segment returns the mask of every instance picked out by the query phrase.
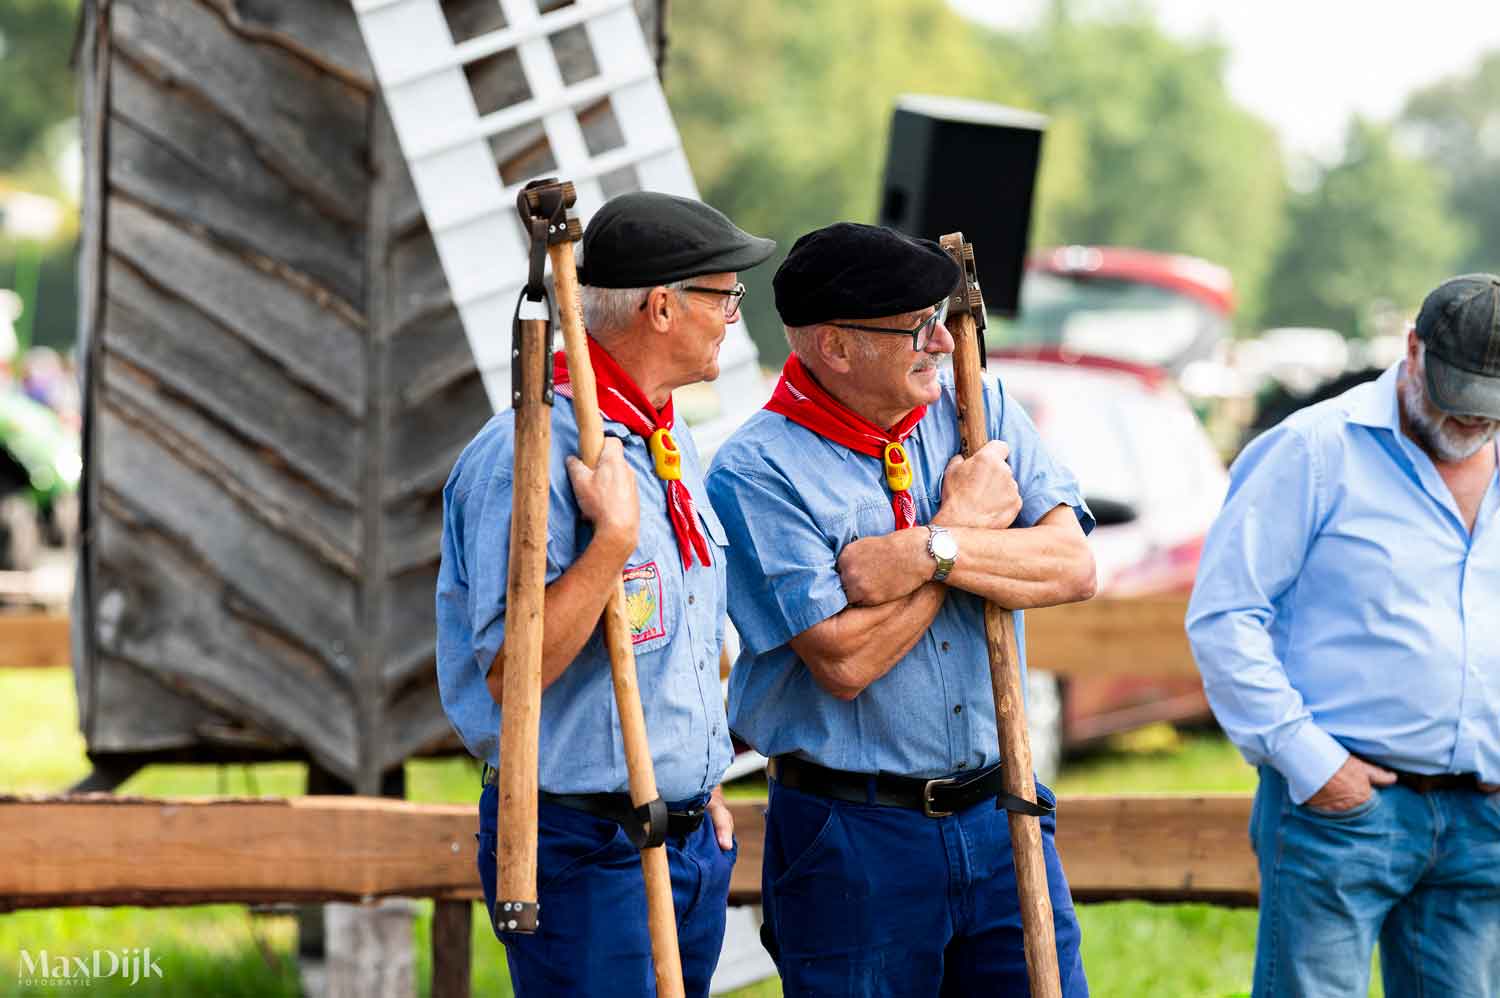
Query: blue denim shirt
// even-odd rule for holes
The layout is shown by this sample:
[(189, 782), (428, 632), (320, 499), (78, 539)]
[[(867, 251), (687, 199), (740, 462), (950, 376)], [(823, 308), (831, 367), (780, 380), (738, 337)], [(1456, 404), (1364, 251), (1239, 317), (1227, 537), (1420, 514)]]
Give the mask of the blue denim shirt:
[[(716, 786), (732, 757), (718, 667), (725, 609), (725, 534), (709, 504), (696, 445), (680, 419), (673, 435), (682, 453), (683, 478), (710, 542), (714, 565), (684, 570), (666, 508), (664, 483), (656, 477), (646, 441), (607, 419), (605, 433), (622, 438), (626, 459), (636, 473), (640, 504), (639, 544), (625, 567), (626, 615), (631, 624), (641, 697), (659, 791), (666, 801), (686, 800)], [(438, 682), (444, 711), (472, 754), (496, 766), (501, 715), (483, 680), (504, 638), (512, 496), (514, 416), (510, 409), (496, 414), (461, 454), (445, 486), (442, 555), (436, 594)], [(628, 781), (608, 654), (598, 625), (580, 654), (543, 694), (540, 723), (540, 787), (550, 793), (624, 792)], [(550, 584), (581, 555), (592, 537), (591, 525), (582, 519), (565, 470), (564, 455), (577, 453), (578, 430), (571, 400), (558, 396), (552, 412), (546, 580)]]
[[(735, 733), (766, 755), (793, 754), (838, 770), (929, 777), (998, 763), (997, 732), (981, 598), (952, 588), (929, 630), (893, 668), (850, 701), (840, 701), (821, 688), (787, 642), (849, 605), (835, 566), (840, 550), (857, 538), (892, 533), (895, 523), (881, 459), (852, 452), (775, 413), (761, 410), (718, 451), (709, 473), (709, 493), (729, 535), (730, 615), (745, 645), (730, 679), (730, 723)], [(1060, 504), (1074, 507), (1085, 532), (1094, 526), (1072, 474), (1051, 459), (1025, 411), (988, 380), (985, 399), (990, 435), (1011, 444), (1010, 462), (1024, 503), (1017, 525), (1030, 526)], [(944, 371), (942, 392), (905, 444), (915, 478), (911, 490), (919, 525), (938, 511), (943, 470), (960, 448), (956, 405), (950, 374)], [(1024, 668), (1024, 624), (1019, 611), (1015, 615)]]
[(1397, 395), (1398, 363), (1378, 379), (1293, 415), (1252, 442), (1235, 462), (1226, 504), (1206, 541), (1186, 626), (1216, 717), (1250, 763), (1272, 765), (1286, 778), (1290, 799), (1301, 804), (1327, 781), (1352, 751), (1376, 763), (1422, 773), (1476, 771), (1484, 781), (1500, 782), (1500, 486), (1492, 479), (1471, 535), (1432, 460), (1401, 431)]

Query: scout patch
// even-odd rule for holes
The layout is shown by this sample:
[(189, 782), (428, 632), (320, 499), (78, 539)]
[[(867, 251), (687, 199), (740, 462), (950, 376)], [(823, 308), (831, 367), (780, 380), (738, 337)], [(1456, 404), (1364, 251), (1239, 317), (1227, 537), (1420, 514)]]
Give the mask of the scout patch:
[(639, 566), (627, 567), (623, 572), (625, 614), (630, 628), (633, 645), (665, 636), (662, 612), (662, 584), (657, 564), (653, 561)]

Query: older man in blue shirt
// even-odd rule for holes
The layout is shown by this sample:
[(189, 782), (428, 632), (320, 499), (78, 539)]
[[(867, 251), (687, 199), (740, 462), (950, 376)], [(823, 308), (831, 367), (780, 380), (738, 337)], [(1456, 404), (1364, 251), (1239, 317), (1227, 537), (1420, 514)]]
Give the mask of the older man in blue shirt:
[[(968, 460), (961, 459), (954, 388), (938, 367), (954, 346), (942, 319), (958, 270), (936, 245), (885, 229), (840, 223), (801, 238), (775, 277), (776, 302), (794, 350), (771, 402), (724, 445), (711, 466), (707, 488), (729, 536), (730, 613), (745, 646), (731, 676), (730, 719), (735, 732), (773, 760), (763, 868), (765, 934), (789, 995), (915, 995), (1026, 994), (1027, 977), (1007, 818), (996, 806), (1000, 760), (983, 616), (985, 598), (1018, 610), (1090, 597), (1096, 575), (1084, 533), (1093, 526), (1071, 474), (1051, 460), (1023, 409), (992, 382), (984, 398), (992, 442)], [(1041, 823), (1065, 995), (1086, 995), (1079, 930), (1047, 816)]]
[(1188, 615), (1188, 631), (1216, 717), (1261, 777), (1250, 829), (1262, 873), (1255, 976), (1255, 995), (1364, 996), (1377, 938), (1387, 995), (1500, 995), (1500, 628), (1500, 503), (1495, 436), (1500, 423), (1500, 277), (1471, 274), (1445, 283), (1428, 296), (1409, 335), (1406, 359), (1372, 382), (1295, 414), (1251, 444), (1235, 464), (1227, 502), (1207, 541)]
[[(639, 851), (624, 827), (633, 819), (608, 653), (597, 621), (621, 576), (657, 784), (671, 814), (666, 843), (686, 993), (704, 997), (721, 948), (733, 851), (732, 822), (716, 787), (732, 756), (717, 669), (725, 608), (725, 535), (705, 495), (700, 460), (687, 426), (673, 423), (672, 390), (717, 375), (719, 346), (744, 294), (735, 272), (766, 260), (775, 244), (750, 236), (701, 201), (636, 192), (609, 201), (592, 218), (583, 239), (582, 298), (607, 441), (593, 472), (576, 460), (578, 431), (564, 358), (557, 358), (558, 401), (553, 406), (542, 681), (538, 855), (539, 927), (533, 936), (501, 932), (516, 996), (650, 996), (655, 990)], [(437, 590), (438, 678), (444, 709), (471, 752), (487, 764), (479, 809), (479, 870), (489, 908), (494, 909), (498, 759), (514, 447), (513, 410), (495, 415), (462, 453), (445, 488), (442, 557)], [(680, 455), (680, 478), (654, 459), (665, 433), (673, 435)]]

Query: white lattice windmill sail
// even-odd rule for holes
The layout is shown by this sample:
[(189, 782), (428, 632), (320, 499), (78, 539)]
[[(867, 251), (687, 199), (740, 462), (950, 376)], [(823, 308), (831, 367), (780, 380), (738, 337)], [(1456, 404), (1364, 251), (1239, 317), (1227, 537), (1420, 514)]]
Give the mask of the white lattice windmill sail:
[[(573, 181), (577, 190), (576, 214), (584, 225), (609, 194), (637, 188), (696, 197), (698, 194), (639, 19), (629, 0), (582, 0), (543, 14), (533, 0), (494, 0), (505, 27), (456, 40), (439, 0), (354, 0), (354, 8), (451, 291), (492, 406), (509, 406), (511, 318), (526, 271), (526, 243), (514, 208), (517, 191), (531, 176), (503, 178), (496, 163), (496, 144), (521, 129), (540, 124), (552, 162), (540, 173)], [(710, 418), (694, 431), (702, 448), (710, 451), (743, 416), (745, 404), (758, 405), (765, 397), (754, 350), (742, 323), (735, 323), (724, 340), (715, 404), (684, 407)], [(466, 67), (503, 60), (514, 60), (524, 78), (524, 96), (513, 104), (481, 110)], [(596, 73), (566, 80), (553, 41), (561, 32), (585, 33)], [(578, 112), (606, 100), (617, 128), (610, 142), (590, 148)]]

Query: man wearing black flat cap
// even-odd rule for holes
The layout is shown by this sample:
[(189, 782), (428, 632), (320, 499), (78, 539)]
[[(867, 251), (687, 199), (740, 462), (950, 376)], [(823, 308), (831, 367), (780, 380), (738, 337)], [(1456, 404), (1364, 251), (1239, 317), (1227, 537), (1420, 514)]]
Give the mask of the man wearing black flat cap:
[[(517, 996), (648, 996), (655, 992), (639, 851), (623, 828), (632, 815), (608, 655), (598, 621), (607, 599), (621, 577), (657, 784), (669, 811), (667, 849), (686, 993), (704, 997), (721, 948), (733, 848), (732, 821), (716, 787), (732, 756), (717, 669), (725, 608), (725, 537), (706, 495), (698, 452), (685, 424), (674, 421), (673, 389), (718, 376), (718, 349), (745, 293), (736, 273), (770, 257), (774, 243), (748, 235), (713, 208), (691, 199), (644, 192), (621, 195), (602, 206), (584, 230), (581, 297), (607, 441), (596, 469), (577, 461), (578, 431), (565, 355), (559, 351), (553, 366), (558, 399), (552, 410), (552, 450), (542, 675), (538, 857), (539, 927), (534, 936), (495, 932), (504, 943)], [(496, 801), (514, 443), (513, 409), (494, 415), (461, 455), (445, 487), (442, 556), (437, 592), (439, 686), (445, 711), (471, 752), (486, 763), (481, 800), (478, 867), (490, 911), (495, 901)]]
[[(991, 442), (967, 461), (961, 458), (953, 383), (940, 364), (954, 347), (943, 321), (959, 269), (936, 244), (873, 226), (839, 223), (801, 237), (774, 278), (776, 304), (793, 350), (771, 401), (720, 449), (710, 469), (707, 490), (727, 530), (731, 617), (745, 646), (731, 676), (730, 721), (735, 733), (772, 759), (763, 871), (764, 936), (790, 995), (1026, 994), (1028, 985), (1007, 815), (995, 807), (1002, 776), (982, 607), (987, 599), (1018, 611), (1091, 597), (1096, 575), (1085, 537), (1093, 522), (1072, 475), (1048, 456), (1024, 410), (995, 383), (985, 385)], [(1048, 817), (1041, 822), (1065, 996), (1087, 995), (1077, 924)]]
[(1259, 863), (1261, 896), (1254, 995), (1365, 996), (1377, 940), (1386, 995), (1500, 995), (1500, 475), (1500, 276), (1473, 274), (1449, 279), (1427, 296), (1408, 335), (1406, 356), (1378, 379), (1297, 412), (1250, 443), (1236, 460), (1225, 505), (1206, 540), (1187, 617), (1188, 633), (1215, 717), (1260, 776), (1250, 835)]

